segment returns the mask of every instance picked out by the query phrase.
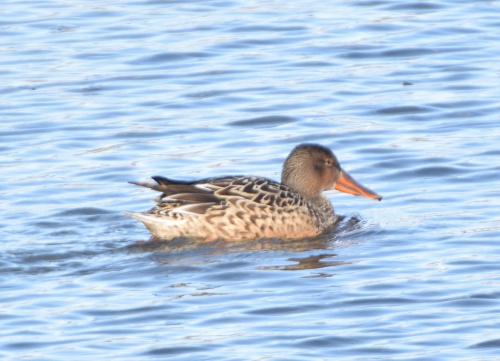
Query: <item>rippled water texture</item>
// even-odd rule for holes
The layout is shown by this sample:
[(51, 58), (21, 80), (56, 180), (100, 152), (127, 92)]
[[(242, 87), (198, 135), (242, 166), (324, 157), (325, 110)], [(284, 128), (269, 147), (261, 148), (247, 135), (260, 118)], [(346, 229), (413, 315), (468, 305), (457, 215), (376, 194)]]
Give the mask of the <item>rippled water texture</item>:
[[(0, 18), (0, 164), (1, 168), (0, 269), (0, 358), (29, 360), (148, 359), (191, 360), (494, 360), (500, 353), (500, 230), (499, 141), (500, 9), (498, 1), (331, 1), (327, 2), (245, 1), (53, 1), (6, 0)], [(126, 183), (159, 174), (183, 179), (233, 174), (254, 174), (279, 179), (281, 163), (292, 148), (300, 142), (317, 142), (333, 148), (343, 165), (356, 179), (384, 196), (382, 203), (332, 192), (328, 196), (345, 219), (335, 231), (313, 240), (199, 244), (183, 239), (160, 244), (140, 243), (150, 236), (140, 223), (125, 217), (122, 212), (147, 210), (154, 193)]]

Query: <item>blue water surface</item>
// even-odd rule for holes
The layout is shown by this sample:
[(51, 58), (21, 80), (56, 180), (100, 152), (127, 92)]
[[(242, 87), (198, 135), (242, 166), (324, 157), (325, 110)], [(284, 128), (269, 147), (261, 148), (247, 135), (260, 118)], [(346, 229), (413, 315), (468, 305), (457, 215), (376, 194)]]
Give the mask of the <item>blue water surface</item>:
[[(294, 2), (278, 0), (178, 1), (119, 1), (5, 0), (0, 18), (0, 238), (0, 358), (11, 360), (165, 359), (174, 360), (497, 360), (500, 354), (500, 149), (500, 38), (499, 1), (360, 1)], [(152, 245), (147, 230), (122, 212), (148, 210), (154, 192), (127, 184), (129, 180), (143, 181), (154, 174), (183, 179), (236, 174), (259, 175), (279, 180), (283, 160), (294, 146), (303, 142), (321, 143), (333, 149), (346, 170), (362, 183), (384, 196), (382, 203), (333, 192), (326, 194), (344, 219), (336, 230), (315, 239), (254, 241), (243, 244), (220, 242), (201, 244), (184, 239)]]

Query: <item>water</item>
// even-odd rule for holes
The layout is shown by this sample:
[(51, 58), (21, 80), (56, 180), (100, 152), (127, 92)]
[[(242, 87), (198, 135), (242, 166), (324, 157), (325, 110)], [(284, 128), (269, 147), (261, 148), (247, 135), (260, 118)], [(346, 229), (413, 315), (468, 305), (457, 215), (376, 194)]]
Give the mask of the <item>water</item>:
[[(88, 1), (75, 4), (56, 0), (48, 1), (6, 1), (0, 21), (0, 113), (1, 215), (0, 272), (0, 358), (30, 360), (102, 359), (249, 360), (361, 359), (384, 360), (482, 360), (499, 358), (500, 350), (500, 231), (499, 142), (499, 5), (497, 1), (334, 1), (330, 2), (240, 1)], [(302, 142), (318, 142), (333, 148), (345, 168), (358, 180), (384, 196), (382, 203), (332, 192), (329, 196), (339, 213), (347, 217), (337, 230), (311, 241), (254, 241), (246, 244), (195, 244), (185, 239), (159, 245), (141, 244), (150, 236), (141, 224), (123, 216), (124, 211), (148, 210), (153, 193), (126, 183), (159, 174), (184, 179), (233, 174), (255, 174), (278, 179), (282, 162), (292, 147)]]

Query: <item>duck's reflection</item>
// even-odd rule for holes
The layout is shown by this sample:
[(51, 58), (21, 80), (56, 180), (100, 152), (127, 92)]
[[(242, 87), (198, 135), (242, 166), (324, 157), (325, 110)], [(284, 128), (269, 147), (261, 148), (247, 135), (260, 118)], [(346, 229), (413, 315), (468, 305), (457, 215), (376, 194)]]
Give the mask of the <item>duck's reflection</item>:
[(318, 269), (327, 267), (338, 266), (347, 264), (351, 264), (353, 262), (331, 261), (332, 260), (324, 261), (330, 258), (338, 256), (336, 254), (322, 254), (318, 255), (314, 255), (301, 258), (291, 258), (287, 261), (298, 262), (290, 265), (278, 266), (267, 266), (259, 267), (259, 269), (268, 270), (287, 270), (291, 271), (295, 270)]

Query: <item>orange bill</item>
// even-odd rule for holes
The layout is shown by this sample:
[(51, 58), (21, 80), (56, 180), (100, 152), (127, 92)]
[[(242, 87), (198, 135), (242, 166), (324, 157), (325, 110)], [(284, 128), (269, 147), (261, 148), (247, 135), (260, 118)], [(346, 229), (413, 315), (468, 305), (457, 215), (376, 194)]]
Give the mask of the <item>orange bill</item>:
[(333, 188), (340, 191), (358, 196), (363, 196), (374, 199), (382, 200), (382, 196), (381, 196), (367, 188), (362, 185), (353, 179), (348, 173), (341, 169), (340, 175), (341, 174), (339, 179), (335, 184)]

